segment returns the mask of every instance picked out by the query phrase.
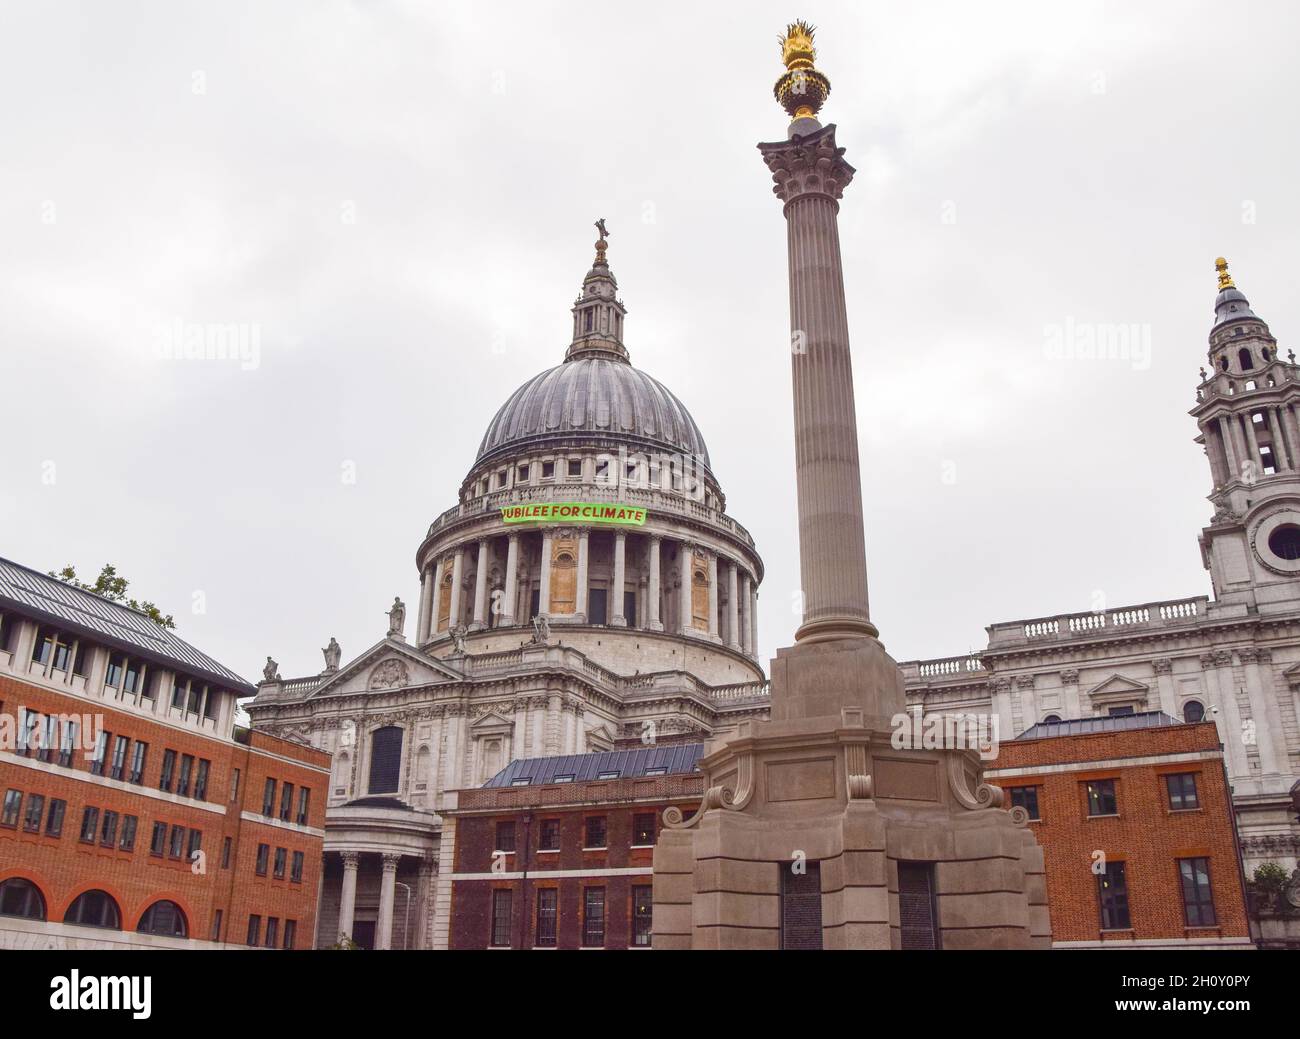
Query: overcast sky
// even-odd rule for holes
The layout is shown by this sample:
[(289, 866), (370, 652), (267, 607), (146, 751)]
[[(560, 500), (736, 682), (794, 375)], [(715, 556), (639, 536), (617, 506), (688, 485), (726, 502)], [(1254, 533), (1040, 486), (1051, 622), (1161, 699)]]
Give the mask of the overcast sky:
[[(251, 679), (271, 653), (286, 676), (316, 673), (327, 638), (337, 635), (347, 660), (383, 636), (392, 595), (418, 602), (414, 554), (432, 518), (451, 505), (493, 413), (526, 378), (561, 361), (598, 217), (607, 218), (633, 362), (677, 392), (703, 430), (732, 515), (751, 530), (767, 566), (759, 616), (762, 657), (792, 641), (797, 572), (784, 218), (754, 144), (783, 137), (786, 120), (770, 92), (781, 69), (776, 35), (793, 16), (811, 19), (833, 91), (824, 113), (858, 171), (840, 215), (855, 370), (873, 616), (897, 659), (954, 655), (983, 645), (987, 623), (1209, 593), (1195, 538), (1209, 518), (1209, 472), (1188, 413), (1206, 351), (1219, 253), (1286, 350), (1300, 328), (1296, 275), (1300, 15), (1292, 3), (925, 3), (491, 4), (466, 3), (5, 3), (0, 44), (0, 398), (6, 411), (0, 465), (0, 555), (46, 571), (71, 562), (90, 577), (108, 560), (178, 620), (180, 635)], [(255, 360), (166, 360), (167, 337), (206, 324), (242, 325), (258, 338)], [(1061, 349), (1061, 336), (1117, 331), (1135, 325), (1127, 358), (1089, 359)]]

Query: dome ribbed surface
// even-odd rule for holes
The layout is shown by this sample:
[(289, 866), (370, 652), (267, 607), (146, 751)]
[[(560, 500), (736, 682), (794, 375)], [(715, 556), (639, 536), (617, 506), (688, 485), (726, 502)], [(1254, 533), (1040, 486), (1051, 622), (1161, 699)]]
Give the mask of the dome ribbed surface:
[(684, 405), (661, 383), (623, 361), (596, 356), (579, 357), (538, 374), (515, 391), (494, 417), (481, 442), (476, 462), (501, 453), (568, 436), (608, 436), (701, 458), (705, 466), (710, 466), (703, 435)]

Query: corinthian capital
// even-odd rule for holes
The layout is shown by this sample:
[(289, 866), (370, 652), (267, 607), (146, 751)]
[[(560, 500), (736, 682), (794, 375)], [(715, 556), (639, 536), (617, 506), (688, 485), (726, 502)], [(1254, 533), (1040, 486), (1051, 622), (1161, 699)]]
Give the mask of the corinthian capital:
[(787, 203), (808, 195), (823, 195), (838, 200), (856, 171), (843, 157), (845, 149), (835, 146), (835, 125), (831, 124), (806, 136), (796, 136), (789, 141), (759, 144), (760, 152), (773, 177), (775, 194)]

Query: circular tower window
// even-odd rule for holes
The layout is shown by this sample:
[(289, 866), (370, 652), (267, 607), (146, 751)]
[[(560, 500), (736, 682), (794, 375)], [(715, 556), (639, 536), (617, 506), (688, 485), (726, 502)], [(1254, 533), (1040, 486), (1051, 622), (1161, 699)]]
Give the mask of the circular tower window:
[(1280, 559), (1291, 561), (1300, 560), (1300, 526), (1293, 524), (1284, 524), (1279, 526), (1269, 534), (1267, 542), (1270, 551)]

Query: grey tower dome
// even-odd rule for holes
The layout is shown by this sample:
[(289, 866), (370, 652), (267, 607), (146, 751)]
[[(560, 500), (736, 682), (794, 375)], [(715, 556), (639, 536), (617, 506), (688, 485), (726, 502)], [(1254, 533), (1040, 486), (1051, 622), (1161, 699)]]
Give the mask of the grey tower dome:
[(623, 442), (633, 449), (665, 450), (698, 459), (710, 469), (707, 446), (696, 422), (678, 398), (657, 380), (632, 366), (628, 361), (607, 354), (575, 352), (568, 361), (532, 377), (511, 395), (490, 423), (479, 448), (476, 463), (500, 454), (510, 454), (539, 442), (552, 443), (566, 438), (587, 440), (604, 436)]

